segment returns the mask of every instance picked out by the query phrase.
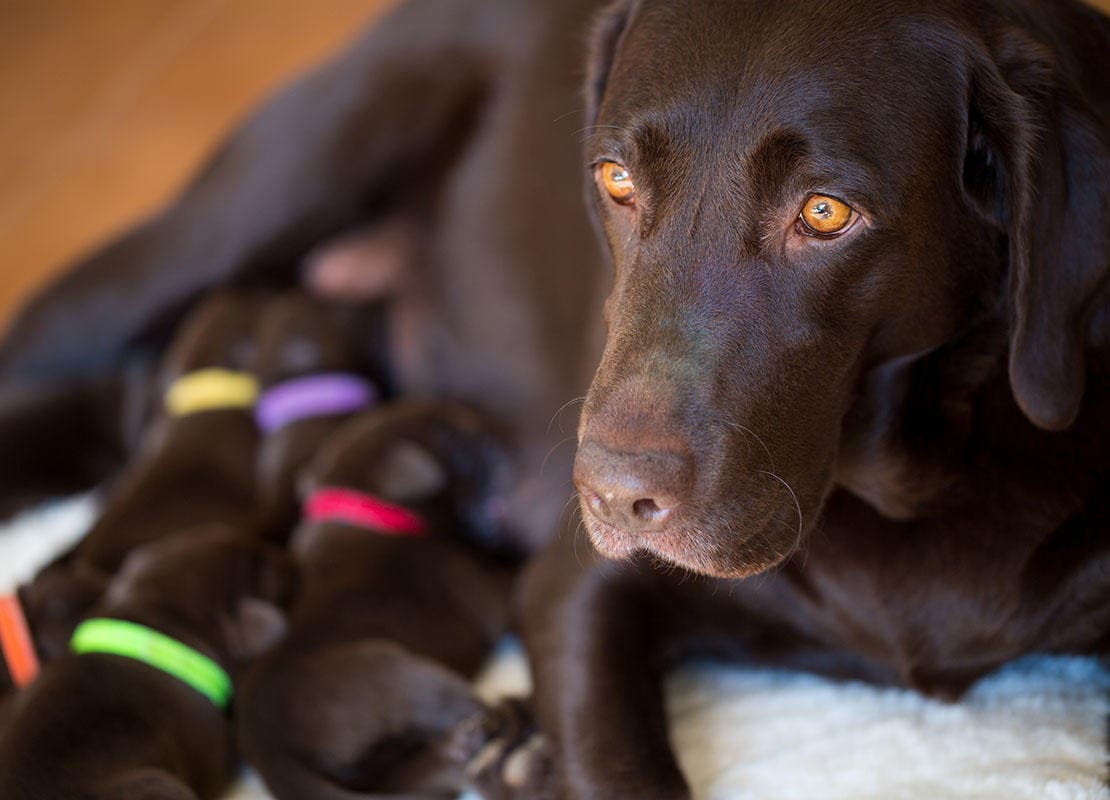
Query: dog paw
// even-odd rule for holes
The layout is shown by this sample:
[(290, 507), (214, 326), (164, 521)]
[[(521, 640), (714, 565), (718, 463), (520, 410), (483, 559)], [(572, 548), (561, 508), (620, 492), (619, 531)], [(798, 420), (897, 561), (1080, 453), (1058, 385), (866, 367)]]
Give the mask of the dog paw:
[(552, 749), (546, 736), (537, 730), (531, 711), (523, 700), (510, 699), (467, 721), (457, 729), (447, 745), (450, 756), (459, 763), (464, 763), (469, 784), (486, 800), (555, 800), (553, 758)]

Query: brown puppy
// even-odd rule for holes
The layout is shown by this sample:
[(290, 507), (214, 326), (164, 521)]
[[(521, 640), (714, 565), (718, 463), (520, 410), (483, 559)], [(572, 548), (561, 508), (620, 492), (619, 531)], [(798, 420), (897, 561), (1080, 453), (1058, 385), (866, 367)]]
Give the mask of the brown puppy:
[[(283, 644), (253, 671), (245, 685), (239, 710), (243, 751), (277, 797), (285, 799), (354, 797), (358, 792), (419, 791), (424, 796), (450, 796), (460, 780), (428, 775), (437, 760), (427, 747), (464, 721), (485, 712), (462, 677), (474, 674), (506, 627), (511, 566), (491, 558), (464, 540), (488, 540), (487, 509), (508, 486), (508, 455), (485, 420), (465, 407), (447, 404), (402, 403), (356, 418), (334, 435), (306, 473), (306, 517), (291, 541), (301, 568), (301, 590), (290, 616), (290, 631)], [(363, 517), (349, 503), (377, 505), (384, 501), (386, 510)]]
[[(169, 672), (132, 658), (96, 652), (64, 655), (47, 665), (35, 683), (8, 701), (7, 722), (0, 734), (0, 795), (7, 800), (42, 800), (46, 798), (85, 798), (89, 800), (205, 800), (216, 797), (232, 779), (236, 762), (229, 715), (209, 698)], [(283, 625), (280, 609), (293, 593), (294, 568), (283, 554), (249, 542), (233, 529), (212, 526), (146, 545), (130, 555), (96, 611), (97, 616), (137, 623), (174, 639), (215, 661), (234, 681), (248, 660), (280, 635)]]
[[(257, 527), (255, 468), (258, 437), (250, 408), (234, 407), (175, 416), (163, 410), (143, 437), (139, 452), (108, 494), (104, 509), (88, 534), (74, 549), (44, 569), (32, 583), (20, 589), (20, 599), (42, 657), (51, 658), (65, 651), (74, 624), (100, 595), (105, 583), (133, 548), (172, 533), (210, 523), (223, 523), (249, 534)], [(248, 366), (250, 338), (261, 298), (251, 295), (218, 295), (203, 303), (185, 323), (163, 361), (159, 384), (165, 392), (181, 377), (209, 367), (240, 371)]]
[(263, 302), (252, 335), (250, 369), (259, 381), (261, 392), (255, 414), (262, 436), (258, 454), (258, 495), (266, 536), (283, 541), (295, 522), (299, 508), (294, 485), (296, 475), (311, 459), (322, 442), (353, 413), (376, 404), (387, 391), (387, 373), (384, 361), (384, 316), (382, 310), (353, 304), (326, 303), (299, 292), (288, 292)]

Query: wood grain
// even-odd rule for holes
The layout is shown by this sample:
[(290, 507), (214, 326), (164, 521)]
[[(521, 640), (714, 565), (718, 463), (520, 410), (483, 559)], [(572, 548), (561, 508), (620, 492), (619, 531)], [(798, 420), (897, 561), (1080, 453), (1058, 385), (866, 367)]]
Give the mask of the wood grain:
[(0, 185), (0, 319), (23, 294), (88, 249), (142, 217), (170, 197), (225, 132), (278, 84), (336, 50), (390, 4), (388, 0), (11, 0), (0, 0)]

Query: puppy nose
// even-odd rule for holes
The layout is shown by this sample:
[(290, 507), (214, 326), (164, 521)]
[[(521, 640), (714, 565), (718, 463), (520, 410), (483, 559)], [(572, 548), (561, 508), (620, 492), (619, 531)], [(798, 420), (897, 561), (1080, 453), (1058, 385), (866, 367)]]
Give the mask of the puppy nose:
[(599, 519), (627, 532), (648, 533), (661, 530), (672, 520), (690, 489), (693, 467), (689, 458), (671, 450), (653, 450), (638, 452), (620, 452), (612, 450), (595, 441), (586, 440), (579, 448), (575, 464), (575, 483), (588, 508)]

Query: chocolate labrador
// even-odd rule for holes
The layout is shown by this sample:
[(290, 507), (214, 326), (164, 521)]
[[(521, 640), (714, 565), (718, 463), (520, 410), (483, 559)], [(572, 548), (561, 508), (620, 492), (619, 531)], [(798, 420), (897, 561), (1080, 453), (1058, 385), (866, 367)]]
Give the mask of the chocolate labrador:
[[(138, 416), (153, 419), (153, 427), (138, 438), (144, 445), (107, 498), (104, 511), (84, 540), (18, 592), (37, 650), (48, 659), (64, 650), (75, 622), (99, 596), (107, 579), (127, 552), (139, 543), (203, 523), (222, 521), (284, 541), (292, 524), (290, 506), (295, 507), (294, 477), (322, 441), (352, 413), (376, 401), (382, 381), (380, 315), (357, 305), (320, 302), (298, 291), (278, 294), (219, 295), (203, 303), (181, 328), (164, 361), (161, 385), (169, 388), (179, 378), (210, 367), (249, 371), (260, 390), (257, 404), (185, 415), (128, 412), (127, 401), (156, 393), (133, 377), (129, 391), (88, 407), (89, 395), (76, 386), (61, 401), (37, 406), (38, 413), (20, 414), (21, 422), (33, 421), (30, 438), (38, 427), (58, 426), (63, 432), (87, 422)], [(262, 435), (257, 443), (251, 428), (252, 413)], [(0, 675), (0, 688), (11, 685), (6, 673)], [(74, 419), (58, 415), (71, 406)]]
[(75, 651), (50, 662), (35, 682), (10, 700), (0, 738), (0, 795), (9, 800), (39, 800), (47, 798), (214, 800), (231, 782), (237, 765), (231, 721), (225, 707), (232, 686), (250, 659), (271, 644), (284, 628), (281, 609), (294, 592), (295, 570), (283, 553), (246, 541), (244, 536), (224, 526), (211, 526), (144, 545), (132, 553), (112, 582), (94, 621), (83, 623), (75, 637)]
[(289, 632), (283, 642), (252, 671), (243, 692), (239, 719), (244, 753), (277, 798), (292, 800), (401, 792), (413, 797), (455, 797), (464, 778), (438, 749), (460, 725), (490, 716), (464, 679), (477, 671), (506, 627), (513, 565), (492, 557), (474, 544), (491, 539), (489, 510), (508, 484), (510, 456), (491, 423), (462, 405), (408, 401), (365, 414), (344, 425), (327, 442), (302, 478), (306, 516), (290, 541), (301, 571), (299, 594), (290, 612)]
[[(524, 449), (522, 479), (506, 507), (506, 524), (534, 548), (553, 538), (571, 471), (571, 447), (561, 447), (561, 407), (586, 392), (574, 475), (587, 535), (612, 562), (570, 556), (574, 522), (535, 566), (525, 588), (525, 632), (535, 668), (540, 719), (555, 741), (567, 797), (688, 797), (665, 736), (659, 681), (663, 654), (709, 644), (953, 695), (993, 666), (1030, 651), (1106, 652), (1110, 645), (1107, 388), (1110, 359), (1110, 84), (1110, 27), (1102, 15), (1071, 0), (898, 1), (572, 0), (412, 0), (342, 56), (288, 89), (243, 126), (173, 206), (77, 266), (27, 305), (0, 348), (0, 374), (14, 382), (112, 370), (158, 336), (159, 326), (205, 287), (228, 281), (292, 282), (307, 251), (357, 225), (409, 220), (419, 231), (413, 264), (394, 275), (358, 275), (349, 262), (315, 261), (304, 277), (318, 291), (337, 293), (373, 286), (391, 297), (390, 350), (398, 390), (462, 397), (504, 417)], [(655, 560), (701, 574), (685, 583), (649, 566)]]
[(326, 303), (301, 292), (285, 292), (261, 304), (251, 338), (250, 370), (258, 380), (261, 391), (254, 415), (262, 437), (258, 449), (257, 487), (262, 527), (268, 536), (284, 542), (296, 521), (298, 508), (295, 479), (323, 442), (353, 414), (376, 404), (388, 393), (388, 373), (384, 362), (383, 319), (381, 310), (353, 304)]
[[(258, 437), (252, 414), (253, 398), (237, 398), (229, 407), (213, 394), (214, 406), (202, 395), (210, 389), (196, 384), (198, 407), (179, 414), (168, 408), (156, 413), (132, 461), (111, 487), (102, 510), (89, 532), (73, 549), (49, 565), (18, 593), (39, 653), (49, 659), (65, 651), (74, 625), (99, 597), (104, 585), (134, 548), (182, 530), (212, 523), (223, 523), (254, 536), (259, 524), (255, 478)], [(241, 371), (248, 365), (253, 328), (263, 296), (219, 294), (202, 303), (183, 325), (166, 355), (158, 382), (170, 405), (173, 389), (198, 376), (232, 381), (231, 388), (253, 381)]]

